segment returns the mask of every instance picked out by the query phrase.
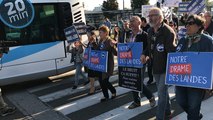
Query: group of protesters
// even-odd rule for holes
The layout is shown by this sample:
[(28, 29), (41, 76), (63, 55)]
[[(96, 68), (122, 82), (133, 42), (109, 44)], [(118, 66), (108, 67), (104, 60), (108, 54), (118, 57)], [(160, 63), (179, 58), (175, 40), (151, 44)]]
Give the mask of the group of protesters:
[[(129, 21), (124, 21), (120, 17), (116, 31), (116, 35), (112, 39), (110, 36), (109, 20), (107, 18), (107, 24), (99, 27), (99, 39), (94, 31), (89, 31), (87, 35), (89, 43), (85, 46), (91, 48), (92, 50), (96, 50), (107, 51), (108, 55), (107, 72), (101, 72), (88, 69), (88, 76), (91, 88), (90, 86), (89, 96), (95, 92), (94, 82), (96, 78), (98, 79), (104, 96), (100, 101), (104, 102), (110, 99), (109, 97), (108, 90), (109, 89), (111, 93), (111, 99), (114, 99), (116, 96), (116, 90), (109, 81), (110, 76), (112, 76), (114, 67), (114, 55), (117, 55), (116, 44), (118, 43), (139, 42), (143, 42), (143, 52), (140, 58), (141, 62), (148, 67), (149, 80), (146, 84), (150, 84), (154, 81), (156, 82), (158, 102), (157, 108), (156, 115), (157, 120), (163, 120), (170, 119), (172, 114), (170, 100), (168, 90), (168, 85), (165, 84), (166, 69), (167, 57), (168, 53), (173, 52), (185, 52), (189, 51), (194, 52), (213, 52), (213, 25), (212, 16), (210, 12), (206, 12), (201, 15), (192, 14), (187, 16), (186, 18), (179, 20), (185, 25), (186, 31), (185, 37), (180, 39), (177, 34), (178, 32), (178, 24), (174, 21), (168, 21), (166, 24), (162, 10), (156, 7), (150, 9), (148, 16), (149, 24), (144, 17), (140, 18), (139, 16), (132, 16)], [(181, 86), (175, 86), (176, 99), (178, 103), (181, 107), (187, 114), (187, 120), (200, 120), (203, 116), (200, 110), (201, 108), (201, 103), (204, 97), (206, 90), (198, 88), (185, 87)], [(133, 103), (127, 108), (132, 109), (141, 106), (141, 99), (139, 94), (141, 93), (145, 95), (149, 101), (150, 107), (154, 107), (156, 104), (155, 97), (146, 85), (142, 82), (143, 92), (132, 92), (133, 98)], [(145, 68), (146, 67), (142, 67), (143, 74), (144, 76)], [(80, 54), (83, 54), (82, 49)], [(75, 84), (75, 88), (78, 86)]]

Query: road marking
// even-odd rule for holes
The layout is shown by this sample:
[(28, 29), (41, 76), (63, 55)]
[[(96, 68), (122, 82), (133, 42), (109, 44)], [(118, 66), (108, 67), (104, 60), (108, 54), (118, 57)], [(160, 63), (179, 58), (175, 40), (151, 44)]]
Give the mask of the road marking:
[[(87, 107), (90, 106), (94, 105), (95, 104), (100, 103), (100, 98), (104, 97), (103, 96), (101, 91), (100, 93), (95, 94), (84, 98), (79, 100), (77, 100), (73, 102), (68, 103), (64, 105), (60, 106), (56, 108), (55, 109), (55, 110), (60, 112), (64, 114), (65, 115), (67, 115), (71, 113)], [(120, 95), (131, 91), (132, 90), (120, 87), (116, 87), (117, 95)]]
[[(40, 100), (44, 102), (48, 102), (58, 99), (62, 97), (76, 93), (89, 89), (89, 85), (85, 85), (87, 86), (80, 86), (76, 89), (74, 90), (71, 88), (69, 88), (55, 92), (45, 95), (39, 97)], [(113, 82), (117, 80), (118, 80), (118, 75), (115, 75), (109, 78), (111, 79), (108, 81)], [(99, 84), (98, 81), (95, 81), (95, 85), (96, 87), (100, 85)]]

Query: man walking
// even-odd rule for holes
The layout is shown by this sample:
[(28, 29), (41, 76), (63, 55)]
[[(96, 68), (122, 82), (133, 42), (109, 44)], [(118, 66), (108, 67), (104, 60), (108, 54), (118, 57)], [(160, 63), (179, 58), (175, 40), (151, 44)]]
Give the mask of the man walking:
[(150, 10), (148, 17), (149, 17), (149, 22), (151, 27), (148, 33), (148, 46), (141, 57), (142, 63), (145, 63), (150, 57), (153, 61), (153, 75), (156, 81), (158, 96), (159, 100), (158, 101), (157, 111), (156, 116), (157, 120), (162, 120), (169, 119), (170, 115), (171, 115), (170, 104), (169, 96), (168, 91), (168, 87), (165, 83), (166, 64), (167, 60), (167, 53), (175, 51), (175, 33), (173, 29), (164, 23), (163, 22), (163, 14), (160, 8), (155, 7)]

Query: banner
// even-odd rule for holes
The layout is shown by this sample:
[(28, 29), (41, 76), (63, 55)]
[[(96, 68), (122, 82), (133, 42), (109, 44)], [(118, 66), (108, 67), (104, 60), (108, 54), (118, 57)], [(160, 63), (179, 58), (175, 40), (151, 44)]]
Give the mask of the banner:
[(118, 66), (130, 67), (134, 67), (141, 68), (143, 67), (143, 65), (140, 59), (141, 56), (143, 51), (143, 43), (141, 42), (131, 42), (129, 43), (118, 43)]
[(193, 14), (197, 14), (201, 12), (202, 12), (205, 7), (205, 0), (192, 0), (187, 7), (187, 8), (189, 12), (189, 13)]
[(68, 43), (75, 42), (75, 41), (79, 41), (80, 39), (79, 35), (75, 27), (76, 26), (71, 26), (69, 27), (64, 29), (65, 35)]
[(180, 86), (196, 88), (208, 89), (212, 89), (213, 71), (213, 52), (182, 52), (178, 53), (169, 53), (168, 56), (167, 64), (166, 77), (166, 84)]
[(107, 72), (108, 55), (108, 53), (109, 52), (105, 51), (91, 50), (90, 55), (90, 63), (89, 68), (93, 70), (103, 72)]
[(85, 48), (83, 56), (83, 64), (84, 66), (89, 67), (90, 63), (90, 54), (91, 48), (89, 47), (90, 48)]
[(127, 67), (118, 67), (119, 73), (119, 86), (130, 89), (138, 91), (142, 91), (142, 85), (143, 81), (140, 80), (144, 80), (142, 78), (142, 70), (141, 68)]

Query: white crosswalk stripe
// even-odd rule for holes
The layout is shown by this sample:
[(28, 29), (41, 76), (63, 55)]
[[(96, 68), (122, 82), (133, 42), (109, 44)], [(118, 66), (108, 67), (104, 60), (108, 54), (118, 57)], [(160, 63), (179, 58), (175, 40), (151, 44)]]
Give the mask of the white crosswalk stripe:
[[(141, 103), (142, 107), (139, 107), (132, 110), (129, 110), (128, 107), (131, 103), (131, 102), (120, 107), (113, 110), (109, 111), (108, 112), (98, 116), (91, 119), (89, 120), (109, 120), (107, 119), (114, 120), (118, 120), (118, 119), (120, 120), (129, 119), (141, 113), (142, 112), (144, 112), (150, 109), (149, 101), (144, 97), (141, 99)], [(174, 87), (170, 87), (169, 89), (169, 93), (170, 99), (174, 98), (175, 94), (174, 93)], [(155, 91), (154, 96), (157, 96), (157, 94)], [(156, 100), (159, 98), (155, 97)]]
[[(120, 106), (115, 107), (111, 109), (100, 113), (100, 114), (88, 117), (87, 119), (92, 120), (122, 120), (131, 119), (138, 116), (138, 115), (143, 114), (150, 110), (155, 109), (150, 107), (149, 102), (145, 96), (141, 100), (141, 107), (138, 107), (134, 109), (128, 109), (128, 107), (131, 103), (133, 101), (127, 102), (125, 103)], [(102, 92), (100, 92), (89, 96), (85, 96), (78, 99), (74, 99), (74, 100), (58, 104), (54, 107), (52, 106), (54, 110), (59, 112), (67, 116), (74, 114), (79, 114), (81, 117), (80, 113), (75, 113), (77, 112), (88, 108), (89, 107), (97, 106), (100, 102), (100, 98), (102, 98)], [(50, 102), (54, 103), (53, 102), (63, 98), (67, 96), (75, 95), (79, 93), (79, 96), (84, 91), (88, 91), (89, 87), (89, 85), (85, 86), (79, 87), (75, 90), (72, 90), (72, 88), (67, 88), (57, 91), (55, 91), (51, 93), (46, 93), (43, 95), (38, 96), (39, 99), (44, 102), (48, 104)], [(204, 116), (202, 120), (213, 120), (213, 118), (211, 114), (211, 111), (213, 107), (213, 97), (211, 97), (204, 101), (203, 100), (201, 111), (203, 115)], [(129, 93), (131, 90), (124, 88), (120, 87), (119, 88), (117, 84), (118, 83), (114, 84), (116, 87), (118, 97)], [(60, 84), (55, 84), (57, 85), (51, 85), (43, 86), (40, 88), (38, 87), (33, 89), (29, 89), (30, 93), (38, 92), (48, 88), (55, 87)], [(187, 118), (185, 113), (183, 111), (182, 113), (177, 113), (179, 114), (171, 119), (173, 120), (183, 120)], [(170, 99), (176, 100), (175, 99), (174, 86), (170, 86), (168, 90), (169, 91)], [(111, 77), (110, 81), (112, 82), (116, 82), (118, 78), (118, 75), (114, 75), (116, 76)], [(155, 90), (154, 94), (157, 103), (158, 98), (157, 96), (157, 92)], [(150, 120), (156, 119), (155, 118), (155, 114), (151, 113), (153, 114), (151, 119), (150, 117)], [(98, 82), (97, 80), (95, 86), (99, 86)], [(144, 83), (146, 83), (148, 79), (146, 77)]]
[[(98, 93), (93, 95), (92, 96), (86, 97), (82, 99), (69, 103), (65, 105), (63, 105), (54, 109), (57, 111), (59, 111), (65, 115), (66, 115), (79, 110), (85, 108), (89, 106), (91, 106), (100, 102), (100, 98), (103, 96), (102, 93)], [(118, 87), (116, 88), (117, 92), (117, 95), (119, 95), (129, 92), (130, 90), (124, 88)]]

